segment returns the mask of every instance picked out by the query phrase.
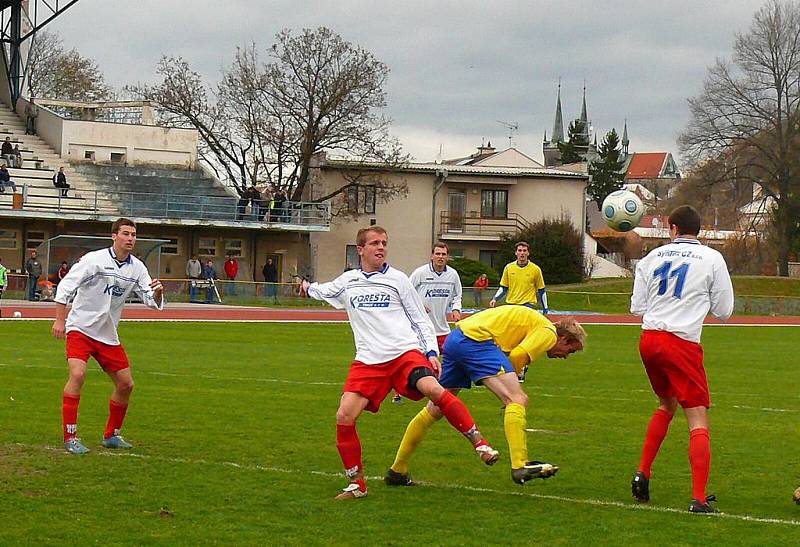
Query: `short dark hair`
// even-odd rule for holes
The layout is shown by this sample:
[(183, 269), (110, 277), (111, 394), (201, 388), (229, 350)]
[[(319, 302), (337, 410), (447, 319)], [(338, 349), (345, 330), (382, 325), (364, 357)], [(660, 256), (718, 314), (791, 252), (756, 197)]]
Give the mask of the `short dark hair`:
[(514, 246), (515, 252), (521, 245), (530, 251), (530, 245), (525, 241), (518, 241)]
[(698, 211), (690, 205), (682, 205), (673, 210), (669, 216), (668, 221), (670, 226), (676, 226), (678, 230), (678, 234), (692, 235), (697, 236), (700, 230), (701, 224), (701, 217)]
[(367, 233), (372, 232), (380, 233), (388, 236), (386, 229), (382, 227), (377, 225), (373, 225), (368, 227), (359, 229), (357, 233), (356, 242), (357, 246), (365, 246), (367, 238)]
[(130, 219), (122, 217), (116, 220), (112, 225), (111, 229), (111, 233), (118, 233), (122, 226), (130, 226), (136, 229), (136, 225), (134, 221)]
[(441, 241), (437, 241), (432, 247), (432, 251), (431, 249), (432, 254), (434, 252), (436, 248), (442, 248), (449, 252), (449, 248), (447, 244)]

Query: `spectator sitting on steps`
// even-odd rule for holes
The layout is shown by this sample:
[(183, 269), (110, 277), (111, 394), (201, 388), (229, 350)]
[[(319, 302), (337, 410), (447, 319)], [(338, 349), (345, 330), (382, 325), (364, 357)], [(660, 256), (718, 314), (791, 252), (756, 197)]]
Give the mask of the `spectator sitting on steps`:
[(14, 151), (13, 146), (11, 142), (10, 137), (6, 137), (0, 149), (0, 157), (8, 163), (6, 164), (13, 167), (14, 157)]
[(5, 165), (0, 165), (0, 193), (4, 192), (6, 187), (11, 187), (14, 194), (17, 190), (17, 187), (14, 181), (10, 179), (10, 174)]
[(53, 180), (54, 187), (61, 189), (61, 197), (67, 197), (67, 193), (70, 187), (70, 186), (67, 182), (66, 176), (63, 171), (64, 167), (63, 166), (59, 168), (58, 173), (54, 175)]

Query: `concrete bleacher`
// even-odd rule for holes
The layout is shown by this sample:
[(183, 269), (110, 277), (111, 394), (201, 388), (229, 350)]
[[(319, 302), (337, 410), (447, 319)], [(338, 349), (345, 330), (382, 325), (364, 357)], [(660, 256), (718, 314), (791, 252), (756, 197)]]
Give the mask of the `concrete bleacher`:
[[(8, 167), (10, 177), (18, 187), (27, 186), (26, 197), (23, 207), (43, 211), (60, 211), (89, 212), (94, 206), (94, 187), (55, 152), (50, 146), (37, 136), (25, 134), (25, 122), (4, 104), (0, 103), (0, 144), (8, 137), (13, 145), (18, 143), (23, 161), (22, 167)], [(52, 181), (54, 175), (62, 165), (71, 188), (66, 199), (60, 196), (60, 190), (54, 187)], [(4, 193), (0, 193), (0, 208), (11, 208), (13, 197), (9, 187)]]
[(237, 198), (218, 182), (201, 171), (163, 167), (79, 163), (72, 166), (76, 171), (93, 186), (116, 202), (121, 214), (140, 217), (159, 217), (218, 220), (235, 220)]

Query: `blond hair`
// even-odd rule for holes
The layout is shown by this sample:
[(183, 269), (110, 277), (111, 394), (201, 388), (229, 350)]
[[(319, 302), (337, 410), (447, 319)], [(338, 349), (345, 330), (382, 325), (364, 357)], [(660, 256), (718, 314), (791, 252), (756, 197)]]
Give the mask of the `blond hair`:
[(567, 316), (555, 323), (557, 331), (557, 335), (560, 337), (565, 337), (569, 343), (578, 342), (583, 350), (586, 344), (587, 334), (583, 328), (573, 316)]

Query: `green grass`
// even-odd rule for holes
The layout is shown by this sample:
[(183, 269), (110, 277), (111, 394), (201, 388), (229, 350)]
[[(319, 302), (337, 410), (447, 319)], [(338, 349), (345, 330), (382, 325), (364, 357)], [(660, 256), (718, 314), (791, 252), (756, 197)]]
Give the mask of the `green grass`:
[[(80, 407), (80, 434), (93, 452), (78, 458), (60, 450), (60, 393), (66, 377), (62, 343), (49, 337), (47, 322), (5, 321), (0, 346), (0, 544), (106, 543), (111, 544), (508, 544), (798, 544), (800, 508), (790, 502), (799, 480), (800, 458), (796, 449), (800, 384), (795, 356), (797, 331), (789, 328), (706, 328), (704, 339), (714, 407), (711, 412), (713, 461), (710, 486), (728, 517), (702, 518), (685, 512), (691, 494), (685, 419), (677, 416), (654, 469), (651, 505), (637, 506), (630, 498), (629, 481), (638, 461), (646, 423), (655, 405), (637, 355), (638, 328), (589, 326), (589, 350), (566, 361), (542, 360), (524, 387), (530, 396), (529, 425), (541, 431), (529, 434), (530, 457), (552, 461), (562, 466), (557, 477), (519, 488), (510, 481), (499, 402), (483, 388), (462, 394), (486, 436), (505, 453), (501, 463), (491, 469), (481, 465), (464, 439), (443, 422), (434, 427), (412, 461), (412, 474), (425, 485), (392, 490), (372, 478), (369, 498), (353, 502), (334, 502), (332, 498), (345, 483), (335, 445), (334, 412), (353, 349), (348, 325), (280, 324), (122, 323), (121, 330), (138, 381), (123, 435), (137, 446), (132, 453), (115, 453), (99, 447), (111, 389), (108, 379), (92, 364)], [(379, 476), (385, 471), (409, 419), (421, 405), (407, 401), (401, 405), (385, 404), (378, 415), (366, 414), (359, 422), (367, 476)], [(743, 520), (744, 516), (779, 520), (773, 523)]]

